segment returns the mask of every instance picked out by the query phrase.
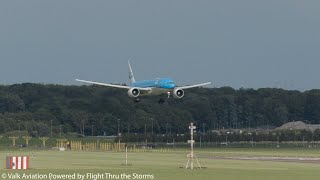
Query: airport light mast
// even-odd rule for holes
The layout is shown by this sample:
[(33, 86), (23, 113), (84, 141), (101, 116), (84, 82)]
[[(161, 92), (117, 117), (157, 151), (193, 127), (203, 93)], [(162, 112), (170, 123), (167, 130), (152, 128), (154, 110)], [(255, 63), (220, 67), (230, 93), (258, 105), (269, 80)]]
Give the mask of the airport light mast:
[(196, 128), (192, 122), (189, 127), (191, 136), (191, 139), (189, 140), (188, 141), (189, 144), (190, 142), (191, 150), (190, 154), (187, 155), (188, 161), (185, 167), (187, 170), (188, 168), (192, 169), (194, 168), (193, 163), (194, 159), (195, 159), (200, 169), (201, 169), (201, 166), (198, 160), (195, 155), (194, 150), (194, 145), (195, 141), (193, 135), (194, 137), (194, 131)]

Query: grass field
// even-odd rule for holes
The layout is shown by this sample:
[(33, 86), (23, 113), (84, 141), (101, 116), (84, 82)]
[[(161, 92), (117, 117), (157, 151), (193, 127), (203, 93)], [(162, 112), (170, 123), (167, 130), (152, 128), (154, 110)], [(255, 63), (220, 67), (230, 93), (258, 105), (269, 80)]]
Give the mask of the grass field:
[[(79, 179), (78, 174), (84, 175), (85, 179), (96, 179), (92, 176), (87, 176), (87, 173), (95, 175), (104, 174), (104, 177), (99, 179), (130, 179), (180, 180), (204, 180), (208, 179), (226, 180), (234, 179), (239, 180), (262, 179), (274, 180), (279, 179), (283, 180), (310, 179), (320, 179), (320, 163), (284, 162), (249, 160), (218, 159), (214, 157), (238, 157), (242, 156), (249, 157), (271, 156), (292, 157), (320, 157), (320, 151), (312, 149), (210, 149), (196, 152), (201, 165), (207, 167), (204, 169), (187, 170), (179, 167), (184, 167), (187, 161), (186, 152), (182, 150), (171, 151), (167, 153), (159, 152), (149, 152), (129, 153), (128, 157), (130, 166), (123, 166), (125, 154), (118, 152), (78, 152), (68, 151), (64, 152), (52, 151), (32, 151), (22, 152), (0, 152), (0, 179), (9, 179), (8, 175), (18, 172), (22, 175), (24, 173), (34, 175), (40, 174), (49, 176), (49, 172), (55, 175), (72, 175), (75, 173), (76, 177), (70, 177), (70, 179)], [(5, 170), (5, 157), (8, 155), (29, 155), (31, 159), (32, 170), (23, 171)], [(106, 172), (115, 176), (113, 177), (106, 177)], [(131, 175), (131, 178), (127, 176), (120, 177), (123, 173), (127, 175)], [(54, 179), (60, 179), (56, 176)]]

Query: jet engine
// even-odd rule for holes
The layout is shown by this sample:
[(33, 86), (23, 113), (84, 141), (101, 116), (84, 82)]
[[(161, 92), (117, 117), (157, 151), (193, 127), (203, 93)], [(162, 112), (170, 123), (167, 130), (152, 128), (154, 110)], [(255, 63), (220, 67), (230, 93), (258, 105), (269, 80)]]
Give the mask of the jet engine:
[(174, 98), (179, 99), (183, 97), (184, 97), (184, 91), (182, 89), (176, 88), (178, 89), (174, 89), (173, 94)]
[(132, 88), (128, 90), (128, 96), (134, 98), (138, 97), (140, 94), (140, 93), (139, 89), (133, 88)]

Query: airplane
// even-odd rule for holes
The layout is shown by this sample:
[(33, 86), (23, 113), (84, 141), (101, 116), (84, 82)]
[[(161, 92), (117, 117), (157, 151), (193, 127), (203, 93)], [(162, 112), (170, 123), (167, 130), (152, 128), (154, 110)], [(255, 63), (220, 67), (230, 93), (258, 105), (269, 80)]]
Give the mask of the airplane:
[[(166, 95), (169, 99), (171, 95), (172, 94), (175, 99), (179, 99), (183, 98), (185, 94), (183, 90), (191, 88), (199, 87), (211, 84), (211, 82), (208, 82), (199, 84), (183, 86), (176, 86), (175, 82), (170, 78), (158, 78), (154, 80), (152, 80), (136, 81), (134, 77), (130, 62), (130, 58), (128, 61), (129, 73), (129, 80), (131, 84), (130, 86), (124, 85), (111, 84), (98, 82), (76, 79), (76, 81), (92, 84), (110, 87), (124, 89), (128, 89), (127, 93), (129, 97), (134, 98), (134, 102), (136, 103), (140, 102), (139, 96), (156, 95), (168, 94)], [(161, 104), (165, 102), (165, 100), (166, 99), (162, 98), (158, 101), (160, 105)]]

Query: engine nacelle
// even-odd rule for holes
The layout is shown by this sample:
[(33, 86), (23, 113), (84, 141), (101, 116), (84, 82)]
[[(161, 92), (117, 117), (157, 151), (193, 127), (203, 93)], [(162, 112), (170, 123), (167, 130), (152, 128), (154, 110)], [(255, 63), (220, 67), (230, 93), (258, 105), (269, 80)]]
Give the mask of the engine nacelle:
[(176, 88), (178, 89), (174, 89), (173, 93), (173, 97), (179, 99), (183, 97), (184, 97), (184, 91), (182, 89)]
[(134, 98), (138, 97), (140, 94), (140, 90), (135, 88), (132, 88), (128, 90), (128, 96)]

